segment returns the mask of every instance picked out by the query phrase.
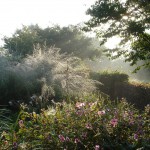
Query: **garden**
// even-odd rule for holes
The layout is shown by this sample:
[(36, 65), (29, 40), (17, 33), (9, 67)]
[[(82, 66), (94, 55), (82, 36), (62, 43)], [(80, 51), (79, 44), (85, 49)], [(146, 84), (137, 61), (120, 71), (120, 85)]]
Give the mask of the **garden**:
[[(38, 25), (22, 25), (22, 29), (17, 29), (12, 35), (3, 37), (3, 46), (0, 47), (0, 150), (150, 150), (150, 65), (150, 50), (149, 52), (150, 38), (149, 30), (150, 28), (150, 4), (148, 0), (140, 1), (120, 0), (96, 0), (94, 4), (85, 13), (91, 17), (88, 21), (77, 25), (69, 25), (64, 27), (57, 25), (50, 26), (43, 28)], [(113, 43), (110, 44), (110, 48), (105, 45), (112, 38), (121, 40), (113, 49)], [(132, 78), (134, 75), (138, 77), (136, 81)], [(121, 65), (121, 70), (114, 68)], [(130, 66), (126, 66), (127, 61)], [(101, 69), (106, 66), (105, 70)], [(131, 73), (130, 67), (133, 69)]]

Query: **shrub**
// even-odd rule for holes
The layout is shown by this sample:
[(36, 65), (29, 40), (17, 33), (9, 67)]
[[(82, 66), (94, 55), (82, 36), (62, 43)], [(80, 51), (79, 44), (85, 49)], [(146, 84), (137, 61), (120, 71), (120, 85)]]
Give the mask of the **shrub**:
[(108, 81), (109, 79), (109, 83), (112, 84), (113, 82), (113, 84), (117, 82), (128, 82), (129, 78), (129, 76), (127, 74), (118, 72), (119, 71), (111, 72), (105, 71), (101, 73), (99, 72), (91, 72), (91, 74), (90, 74), (92, 79), (99, 80), (103, 83), (107, 83), (108, 85)]
[(0, 88), (1, 93), (0, 96), (0, 104), (2, 105), (7, 104), (9, 100), (15, 99), (18, 100), (22, 99), (26, 100), (29, 95), (30, 88), (29, 83), (30, 82), (25, 81), (25, 79), (20, 76), (19, 72), (17, 72), (15, 71), (13, 63), (9, 60), (9, 58), (2, 56), (0, 56)]
[(85, 93), (91, 91), (95, 90), (95, 81), (88, 78), (89, 72), (82, 63), (80, 59), (76, 57), (68, 56), (64, 54), (60, 54), (58, 49), (53, 47), (49, 48), (45, 47), (42, 51), (38, 46), (33, 55), (26, 56), (21, 62), (17, 62), (13, 59), (11, 60), (2, 55), (3, 59), (0, 60), (1, 73), (0, 76), (0, 90), (4, 92), (1, 94), (0, 99), (1, 103), (8, 103), (8, 101), (12, 99), (16, 100), (19, 99), (23, 99), (24, 101), (28, 101), (30, 96), (34, 94), (41, 95), (44, 99), (48, 99), (53, 97), (60, 98), (64, 95), (80, 95)]
[(91, 78), (97, 80), (103, 84), (98, 86), (99, 90), (99, 91), (104, 92), (104, 93), (109, 95), (112, 100), (120, 99), (123, 97), (125, 97), (130, 103), (134, 104), (136, 108), (141, 109), (143, 110), (146, 105), (149, 104), (150, 98), (150, 88), (149, 84), (144, 83), (142, 84), (138, 82), (132, 82), (128, 81), (128, 75), (127, 75), (123, 73), (115, 72), (110, 73), (108, 72), (99, 73), (95, 72), (91, 72)]
[(35, 50), (35, 52), (32, 56), (28, 56), (28, 57), (24, 59), (23, 63), (21, 63), (19, 68), (17, 69), (21, 69), (24, 68), (25, 72), (26, 78), (34, 78), (39, 80), (42, 84), (42, 93), (41, 91), (42, 96), (47, 96), (44, 94), (52, 95), (56, 94), (56, 96), (59, 95), (64, 95), (69, 94), (67, 95), (74, 94), (82, 94), (85, 92), (93, 91), (95, 88), (94, 81), (90, 79), (88, 79), (88, 76), (89, 72), (88, 71), (82, 63), (80, 59), (76, 57), (74, 57), (59, 53), (59, 49), (53, 47), (51, 48), (46, 48), (45, 46), (45, 50)]
[(115, 90), (118, 85), (128, 82), (129, 76), (126, 74), (115, 71), (116, 72), (108, 72), (106, 71), (101, 73), (97, 72), (91, 72), (91, 78), (95, 80), (97, 80), (103, 84), (104, 85), (100, 85), (99, 88), (99, 90), (107, 94), (112, 98), (110, 99), (114, 99), (117, 98), (113, 95), (115, 95)]

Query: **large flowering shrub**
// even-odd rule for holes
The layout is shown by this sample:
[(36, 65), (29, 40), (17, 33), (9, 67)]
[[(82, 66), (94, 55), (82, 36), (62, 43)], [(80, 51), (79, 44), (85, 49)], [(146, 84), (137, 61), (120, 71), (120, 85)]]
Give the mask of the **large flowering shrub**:
[(21, 111), (19, 116), (16, 122), (13, 127), (14, 130), (3, 131), (1, 136), (1, 140), (0, 145), (1, 149), (26, 150), (40, 149), (53, 150), (55, 149), (60, 150), (111, 150), (119, 150), (126, 149), (130, 150), (135, 149), (148, 149), (150, 146), (150, 119), (149, 121), (150, 106), (145, 106), (145, 111), (141, 113), (132, 106), (131, 106), (123, 99), (119, 102), (116, 103), (102, 98), (100, 100), (93, 96), (89, 96), (84, 98), (84, 100), (80, 99), (76, 99), (70, 103), (66, 103), (65, 101), (61, 103), (55, 103), (53, 107), (52, 106), (45, 110), (41, 110), (41, 114), (36, 114), (35, 112), (29, 113), (26, 111)]
[(60, 53), (60, 49), (53, 47), (48, 48), (44, 45), (42, 49), (37, 46), (34, 51), (33, 55), (29, 55), (25, 58), (19, 61), (15, 61), (15, 57), (0, 54), (0, 105), (7, 105), (10, 100), (21, 100), (28, 103), (31, 96), (35, 94), (40, 95), (44, 98), (45, 102), (52, 98), (59, 99), (66, 95), (81, 95), (84, 93), (88, 93), (96, 90), (95, 84), (99, 84), (100, 82), (89, 79), (89, 70), (84, 64), (80, 58), (74, 57), (70, 55)]

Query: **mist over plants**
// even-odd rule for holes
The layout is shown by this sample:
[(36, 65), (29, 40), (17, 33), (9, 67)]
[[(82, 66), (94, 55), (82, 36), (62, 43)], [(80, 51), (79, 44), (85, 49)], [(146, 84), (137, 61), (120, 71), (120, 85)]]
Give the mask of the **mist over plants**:
[(130, 79), (130, 80), (134, 81), (141, 82), (149, 83), (150, 79), (150, 69), (148, 68), (142, 68), (139, 70), (135, 72), (135, 70), (138, 66), (139, 65), (143, 63), (139, 61), (137, 65), (131, 66), (129, 62), (125, 62), (124, 58), (120, 58), (112, 60), (105, 56), (102, 56), (102, 57), (94, 61), (88, 60), (84, 61), (91, 70), (100, 72), (107, 71), (112, 72), (116, 71), (124, 73), (128, 75), (129, 75)]
[[(4, 44), (0, 49), (0, 150), (30, 150), (41, 149), (52, 150), (56, 149), (61, 150), (123, 150), (127, 149), (132, 150), (146, 150), (150, 149), (150, 132), (149, 128), (150, 120), (150, 59), (149, 47), (150, 39), (149, 33), (150, 3), (147, 1), (132, 1), (128, 0), (124, 1), (118, 0), (98, 0), (86, 11), (91, 17), (88, 21), (81, 25), (62, 27), (55, 25), (51, 27), (41, 28), (38, 24), (34, 25), (23, 26), (15, 31), (12, 36), (3, 38)], [(114, 49), (105, 47), (106, 40), (116, 36), (120, 37), (121, 42)], [(91, 31), (96, 33), (94, 37), (90, 36), (84, 31)]]
[(32, 94), (42, 95), (43, 98), (52, 98), (56, 96), (60, 98), (64, 95), (73, 95), (75, 94), (80, 95), (94, 90), (95, 89), (94, 85), (95, 81), (88, 79), (88, 74), (89, 72), (79, 58), (59, 53), (60, 49), (53, 47), (49, 48), (45, 47), (45, 49), (35, 49), (33, 55), (29, 55), (25, 58), (20, 61), (22, 62), (13, 61), (11, 57), (1, 56), (0, 62), (1, 70), (1, 91), (3, 91), (1, 95), (1, 103), (7, 104), (9, 100), (14, 99), (18, 100), (22, 99), (27, 102), (28, 102), (30, 96), (34, 95)]

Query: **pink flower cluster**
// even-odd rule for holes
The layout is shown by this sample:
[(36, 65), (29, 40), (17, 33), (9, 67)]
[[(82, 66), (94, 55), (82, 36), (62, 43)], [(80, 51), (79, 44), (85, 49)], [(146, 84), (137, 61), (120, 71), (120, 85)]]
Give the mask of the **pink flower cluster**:
[(66, 137), (66, 139), (63, 135), (59, 135), (59, 138), (61, 142), (69, 142), (70, 141), (69, 137)]
[(66, 140), (64, 136), (62, 135), (60, 135), (58, 136), (61, 142), (65, 142)]
[[(69, 142), (70, 141), (69, 137), (66, 137), (66, 138), (62, 135), (60, 135), (58, 136), (61, 142)], [(79, 143), (81, 141), (77, 138), (75, 138), (74, 143)]]
[(79, 109), (85, 106), (85, 103), (77, 102), (75, 107)]

